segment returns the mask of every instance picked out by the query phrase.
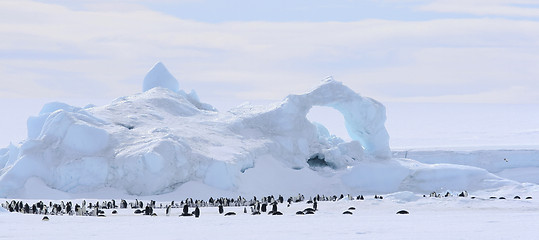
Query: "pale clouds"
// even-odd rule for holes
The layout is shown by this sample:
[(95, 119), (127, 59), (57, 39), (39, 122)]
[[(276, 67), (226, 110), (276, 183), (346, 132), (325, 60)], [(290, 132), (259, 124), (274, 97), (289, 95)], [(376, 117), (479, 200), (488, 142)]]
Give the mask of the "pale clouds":
[[(135, 1), (124, 2), (133, 6), (127, 11), (112, 11), (105, 6), (81, 9), (28, 1), (1, 1), (0, 6), (0, 77), (3, 86), (0, 97), (57, 97), (110, 98), (139, 92), (145, 72), (157, 61), (163, 61), (185, 90), (196, 89), (202, 100), (213, 104), (224, 100), (236, 103), (248, 100), (280, 99), (287, 94), (307, 91), (327, 76), (331, 75), (365, 95), (385, 101), (482, 102), (510, 102), (521, 103), (538, 102), (539, 85), (535, 79), (539, 74), (539, 21), (480, 18), (443, 19), (419, 21), (362, 20), (351, 22), (238, 22), (208, 23), (186, 20), (149, 9)], [(435, 1), (424, 5), (425, 9), (445, 2)]]
[(419, 7), (419, 10), (452, 13), (461, 13), (488, 16), (500, 16), (523, 17), (528, 17), (539, 18), (539, 2), (532, 0), (434, 0)]

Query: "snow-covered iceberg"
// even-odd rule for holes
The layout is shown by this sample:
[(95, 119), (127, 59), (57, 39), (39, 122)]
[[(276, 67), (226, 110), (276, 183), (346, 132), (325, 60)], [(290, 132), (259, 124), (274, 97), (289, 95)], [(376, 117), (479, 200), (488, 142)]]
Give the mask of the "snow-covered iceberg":
[[(341, 83), (329, 78), (323, 81), (311, 91), (300, 95), (290, 95), (281, 102), (270, 106), (254, 106), (245, 104), (225, 112), (219, 112), (209, 104), (201, 102), (194, 91), (188, 94), (179, 89), (179, 84), (162, 63), (157, 63), (148, 73), (144, 80), (142, 93), (120, 98), (105, 106), (74, 107), (61, 103), (52, 103), (45, 105), (39, 115), (28, 119), (28, 139), (19, 145), (0, 150), (0, 197), (20, 196), (28, 179), (38, 179), (51, 188), (71, 193), (91, 192), (104, 188), (112, 188), (134, 195), (151, 195), (172, 192), (185, 184), (195, 182), (226, 191), (263, 192), (269, 181), (275, 186), (288, 186), (287, 190), (293, 192), (309, 189), (313, 192), (342, 191), (363, 191), (430, 190), (428, 183), (435, 187), (442, 186), (456, 175), (473, 176), (466, 179), (478, 179), (489, 184), (477, 183), (475, 187), (486, 187), (509, 183), (478, 168), (461, 168), (448, 165), (434, 167), (412, 161), (391, 159), (388, 134), (384, 125), (386, 118), (384, 106), (375, 100), (363, 97)], [(349, 142), (337, 141), (329, 136), (325, 128), (308, 120), (305, 116), (313, 106), (327, 106), (338, 110), (344, 117), (347, 130), (353, 140)], [(441, 174), (447, 177), (438, 185), (428, 182), (433, 179), (439, 178)], [(459, 188), (469, 187), (469, 182), (449, 186)]]

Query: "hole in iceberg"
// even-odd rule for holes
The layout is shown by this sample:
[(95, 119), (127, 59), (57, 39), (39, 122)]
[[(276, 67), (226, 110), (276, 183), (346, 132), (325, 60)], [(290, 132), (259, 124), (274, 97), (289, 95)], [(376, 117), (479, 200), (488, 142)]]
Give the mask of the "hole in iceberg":
[(340, 139), (348, 142), (352, 140), (347, 131), (345, 124), (345, 120), (343, 115), (337, 110), (331, 107), (321, 106), (313, 106), (305, 117), (317, 127), (319, 136), (323, 138), (330, 139)]
[(318, 168), (329, 167), (334, 169), (335, 168), (334, 164), (326, 162), (325, 160), (325, 156), (323, 154), (319, 153), (317, 154), (315, 154), (312, 156), (307, 160), (307, 164), (312, 168)]

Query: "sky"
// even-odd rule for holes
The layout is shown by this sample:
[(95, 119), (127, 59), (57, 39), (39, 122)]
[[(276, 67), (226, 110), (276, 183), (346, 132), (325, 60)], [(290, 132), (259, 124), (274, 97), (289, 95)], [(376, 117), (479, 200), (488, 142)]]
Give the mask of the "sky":
[(90, 103), (102, 105), (115, 98), (140, 92), (145, 73), (158, 61), (163, 62), (180, 83), (180, 88), (188, 92), (194, 88), (202, 101), (210, 103), (222, 111), (245, 102), (264, 103), (282, 100), (287, 94), (307, 92), (329, 75), (360, 93), (386, 103), (515, 104), (539, 104), (539, 3), (534, 0), (300, 0), (293, 1), (279, 0), (266, 1), (168, 0), (157, 1), (133, 0), (99, 0), (89, 1), (52, 0), (46, 1), (0, 0), (0, 109), (3, 113), (0, 121), (0, 147), (24, 138), (26, 117), (37, 114), (44, 103), (57, 100), (80, 106)]

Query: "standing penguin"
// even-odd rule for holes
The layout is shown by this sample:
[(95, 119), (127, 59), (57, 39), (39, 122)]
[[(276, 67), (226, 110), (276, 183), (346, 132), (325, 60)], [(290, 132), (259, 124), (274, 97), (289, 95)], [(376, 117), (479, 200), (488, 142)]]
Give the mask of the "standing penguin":
[(30, 213), (30, 208), (28, 204), (26, 203), (25, 202), (24, 207), (23, 213), (27, 214)]
[(166, 216), (169, 216), (170, 212), (171, 205), (170, 207), (170, 205), (166, 207)]
[(145, 208), (144, 215), (152, 215), (153, 213), (153, 208), (149, 205), (148, 204)]
[(183, 208), (182, 216), (186, 216), (190, 214), (188, 212), (189, 208), (188, 210), (188, 206), (186, 203)]
[(318, 206), (316, 199), (315, 200), (313, 203), (313, 208), (316, 212), (317, 210), (317, 204)]
[(277, 212), (277, 202), (274, 202), (272, 207), (272, 211), (269, 213), (272, 214)]
[(194, 211), (194, 215), (197, 219), (200, 215), (200, 211), (198, 206), (197, 205)]
[(218, 207), (219, 214), (223, 214), (224, 210), (223, 206), (221, 203)]

